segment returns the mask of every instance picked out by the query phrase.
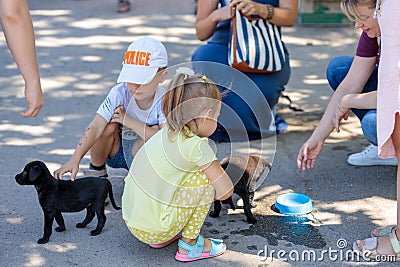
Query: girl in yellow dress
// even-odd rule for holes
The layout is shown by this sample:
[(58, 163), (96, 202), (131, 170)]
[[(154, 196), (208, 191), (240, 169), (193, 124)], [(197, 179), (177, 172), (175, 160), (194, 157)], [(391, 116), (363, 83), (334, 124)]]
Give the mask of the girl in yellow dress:
[(206, 239), (200, 235), (200, 231), (214, 198), (221, 200), (227, 199), (233, 192), (233, 185), (229, 177), (224, 171), (217, 160), (214, 152), (208, 143), (208, 137), (215, 131), (221, 106), (221, 95), (215, 84), (204, 76), (195, 74), (190, 68), (179, 68), (162, 100), (162, 109), (166, 119), (166, 126), (145, 143), (133, 160), (129, 173), (125, 179), (125, 186), (122, 199), (123, 217), (131, 233), (141, 241), (155, 248), (162, 248), (178, 238), (178, 250), (175, 257), (177, 261), (190, 261), (219, 256), (225, 252), (226, 246), (222, 240)]

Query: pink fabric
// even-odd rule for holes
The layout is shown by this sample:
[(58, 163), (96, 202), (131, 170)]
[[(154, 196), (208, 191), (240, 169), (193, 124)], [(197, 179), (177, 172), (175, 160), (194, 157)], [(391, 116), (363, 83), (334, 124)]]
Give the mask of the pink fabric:
[(378, 153), (381, 158), (388, 158), (396, 156), (395, 151), (391, 137), (394, 129), (395, 118), (395, 114), (400, 112), (400, 25), (399, 21), (400, 15), (400, 5), (398, 0), (382, 0), (381, 10), (381, 14), (378, 19), (381, 30), (381, 54), (378, 78), (377, 103), (377, 124), (378, 146)]

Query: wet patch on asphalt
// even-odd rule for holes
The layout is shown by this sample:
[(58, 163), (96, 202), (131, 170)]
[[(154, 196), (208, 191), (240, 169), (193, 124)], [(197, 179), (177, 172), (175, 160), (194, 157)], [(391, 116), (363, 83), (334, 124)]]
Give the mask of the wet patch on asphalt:
[(278, 240), (284, 240), (296, 245), (302, 245), (311, 248), (319, 249), (325, 247), (326, 243), (316, 227), (309, 224), (310, 220), (306, 217), (288, 216), (281, 216), (271, 215), (263, 216), (255, 215), (258, 222), (248, 229), (244, 229), (237, 231), (232, 231), (231, 234), (240, 234), (245, 236), (258, 235), (267, 239), (269, 245), (276, 246), (278, 245)]
[[(314, 249), (321, 249), (326, 247), (326, 242), (317, 227), (312, 224), (314, 223), (312, 215), (298, 216), (291, 216), (281, 215), (271, 209), (276, 198), (274, 194), (256, 201), (258, 207), (251, 209), (258, 223), (252, 225), (246, 223), (246, 216), (244, 214), (226, 214), (226, 209), (223, 210), (218, 218), (207, 218), (204, 224), (204, 235), (225, 240), (231, 245), (235, 245), (242, 241), (238, 236), (258, 236), (264, 238), (269, 245), (274, 246), (278, 245), (279, 240), (288, 242), (284, 245), (288, 247), (295, 245), (300, 245)], [(253, 250), (261, 249), (254, 244), (248, 244), (246, 249)], [(240, 210), (241, 206), (236, 208)]]

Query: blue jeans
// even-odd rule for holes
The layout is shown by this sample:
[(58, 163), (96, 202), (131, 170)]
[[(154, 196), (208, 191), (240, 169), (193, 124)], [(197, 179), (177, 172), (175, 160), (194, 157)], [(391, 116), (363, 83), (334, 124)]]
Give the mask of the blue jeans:
[(369, 110), (364, 116), (361, 121), (361, 126), (365, 137), (370, 143), (376, 145), (377, 147), (377, 119), (377, 115), (376, 110)]
[[(326, 75), (329, 83), (332, 89), (336, 90), (339, 85), (344, 79), (348, 72), (353, 61), (353, 57), (347, 56), (339, 56), (333, 58), (329, 63), (326, 71)], [(361, 123), (362, 130), (365, 137), (371, 144), (377, 145), (376, 115), (376, 110), (366, 109), (352, 109), (352, 112), (360, 119)], [(375, 67), (375, 69), (368, 80), (363, 89), (362, 93), (370, 92), (377, 90), (378, 75), (378, 67)]]
[[(223, 125), (232, 130), (236, 130), (240, 129), (239, 126), (235, 125), (235, 121), (241, 121), (247, 131), (248, 137), (251, 139), (260, 138), (260, 132), (263, 132), (268, 129), (262, 129), (256, 118), (256, 114), (261, 114), (264, 109), (262, 108), (264, 100), (248, 98), (245, 102), (238, 94), (231, 92), (222, 97), (223, 103), (233, 110), (233, 111), (239, 117), (228, 121), (230, 125)], [(291, 71), (289, 61), (289, 53), (285, 46), (285, 51), (286, 61), (281, 71), (272, 73), (266, 73), (262, 74), (258, 73), (244, 73), (249, 79), (255, 83), (261, 92), (269, 106), (270, 109), (272, 110), (278, 102), (280, 96), (289, 80)], [(213, 62), (223, 64), (228, 66), (228, 47), (229, 46), (210, 42), (197, 48), (192, 55), (192, 62), (200, 61)], [(217, 132), (210, 137), (215, 141), (227, 141), (227, 134), (222, 132), (220, 133)], [(221, 112), (221, 120), (223, 120), (224, 109)], [(227, 88), (218, 88), (223, 91)], [(266, 115), (265, 117), (266, 121), (268, 118)]]
[(130, 167), (133, 160), (132, 151), (133, 144), (134, 144), (137, 139), (133, 140), (126, 140), (121, 136), (121, 132), (119, 133), (120, 137), (120, 144), (118, 152), (113, 157), (109, 157), (106, 162), (108, 166), (112, 167), (113, 168), (123, 168), (127, 170), (129, 170)]

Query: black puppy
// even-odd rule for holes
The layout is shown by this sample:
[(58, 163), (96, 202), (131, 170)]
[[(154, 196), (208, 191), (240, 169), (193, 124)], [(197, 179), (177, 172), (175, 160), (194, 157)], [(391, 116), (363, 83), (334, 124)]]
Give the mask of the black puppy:
[(76, 228), (83, 228), (92, 221), (95, 215), (97, 215), (98, 223), (96, 229), (89, 232), (92, 236), (99, 235), (106, 221), (106, 217), (104, 213), (104, 202), (108, 194), (114, 208), (118, 210), (121, 209), (115, 203), (112, 191), (112, 186), (109, 180), (104, 178), (92, 177), (83, 178), (72, 181), (57, 180), (51, 175), (46, 165), (40, 161), (34, 161), (29, 163), (25, 166), (23, 171), (15, 176), (16, 182), (21, 185), (34, 185), (37, 191), (40, 204), (44, 213), (44, 232), (43, 237), (36, 242), (42, 244), (47, 243), (52, 232), (52, 226), (54, 217), (58, 225), (55, 229), (58, 233), (66, 230), (61, 212), (76, 212), (81, 211), (86, 208), (87, 212), (86, 216), (83, 222), (76, 224)]
[[(220, 163), (221, 165), (232, 180), (234, 187), (234, 192), (242, 198), (244, 210), (248, 223), (253, 224), (257, 222), (250, 209), (256, 204), (253, 204), (254, 192), (256, 188), (257, 182), (267, 166), (270, 170), (273, 166), (266, 160), (257, 156), (231, 156), (223, 159)], [(214, 203), (214, 210), (210, 214), (211, 217), (218, 217), (222, 207), (221, 206), (221, 201), (217, 200)], [(233, 210), (236, 209), (231, 197), (222, 202), (230, 205)]]

